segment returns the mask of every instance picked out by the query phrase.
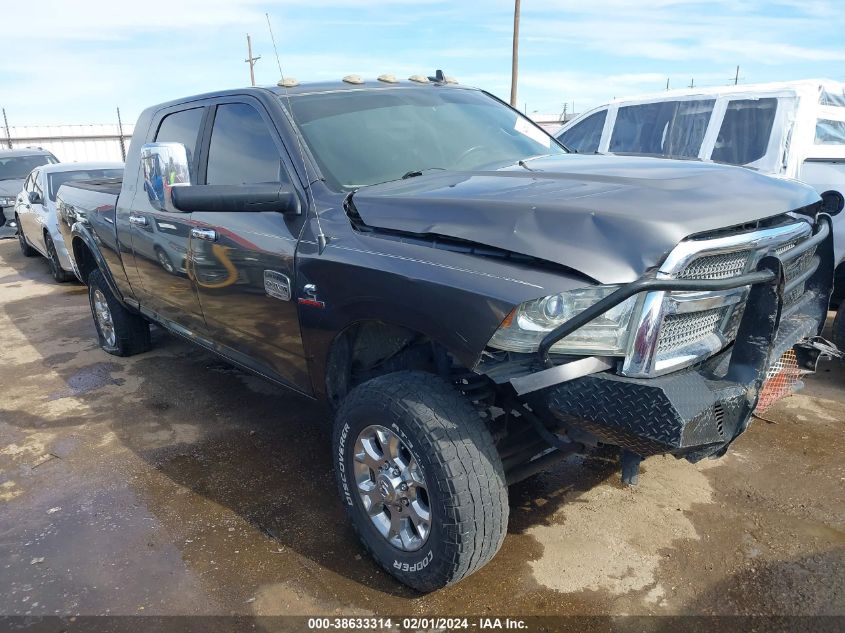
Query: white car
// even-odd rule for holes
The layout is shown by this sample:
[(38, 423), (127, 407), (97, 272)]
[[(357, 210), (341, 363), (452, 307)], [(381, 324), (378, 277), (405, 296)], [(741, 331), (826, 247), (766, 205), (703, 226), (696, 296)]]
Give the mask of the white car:
[(38, 167), (31, 172), (24, 182), (22, 191), (17, 195), (15, 206), (15, 216), (18, 226), (18, 237), (22, 253), (29, 258), (38, 252), (48, 259), (53, 278), (58, 282), (64, 282), (74, 278), (72, 263), (58, 226), (56, 208), (56, 194), (62, 184), (73, 181), (122, 177), (124, 164), (115, 162), (93, 162), (89, 163), (60, 163)]

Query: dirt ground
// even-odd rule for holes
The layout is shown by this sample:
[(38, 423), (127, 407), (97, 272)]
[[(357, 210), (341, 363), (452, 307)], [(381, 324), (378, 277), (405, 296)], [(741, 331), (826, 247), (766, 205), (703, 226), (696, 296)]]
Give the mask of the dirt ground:
[(826, 362), (802, 394), (781, 401), (739, 439), (725, 458), (695, 465), (665, 457), (646, 460), (638, 487), (622, 488), (616, 464), (600, 458), (576, 458), (511, 489), (511, 523), (503, 549), (490, 565), (458, 585), (424, 597), (401, 586), (363, 554), (338, 501), (333, 477), (326, 412), (315, 404), (234, 369), (156, 328), (153, 352), (127, 359), (108, 356), (97, 347), (84, 286), (52, 283), (43, 258), (24, 259), (15, 241), (3, 240), (0, 249), (0, 615), (145, 614), (547, 615), (566, 614), (845, 614), (845, 370)]

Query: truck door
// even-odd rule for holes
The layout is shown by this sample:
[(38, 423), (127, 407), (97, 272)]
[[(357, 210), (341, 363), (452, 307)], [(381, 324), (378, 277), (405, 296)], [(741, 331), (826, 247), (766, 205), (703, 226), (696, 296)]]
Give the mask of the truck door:
[[(221, 351), (243, 364), (307, 393), (310, 389), (299, 326), (296, 303), (291, 291), (294, 286), (294, 260), (298, 237), (304, 222), (304, 216), (287, 216), (280, 213), (240, 211), (236, 212), (196, 212), (192, 214), (191, 249), (194, 268), (193, 275), (210, 338), (226, 348)], [(258, 101), (247, 97), (219, 99), (210, 116), (213, 120), (204, 145), (207, 158), (204, 182), (209, 185), (241, 185), (291, 182), (283, 143), (270, 117)]]
[[(157, 178), (145, 179), (142, 168), (135, 194), (128, 217), (129, 232), (136, 273), (135, 278), (140, 282), (139, 299), (142, 306), (154, 311), (166, 320), (195, 332), (204, 330), (204, 322), (195, 289), (190, 277), (188, 254), (191, 214), (169, 211), (157, 202), (164, 185), (161, 173)], [(182, 143), (186, 148), (190, 167), (190, 181), (195, 182), (197, 149), (206, 109), (191, 103), (164, 111), (158, 118), (158, 125), (153, 124), (154, 134), (150, 141)]]

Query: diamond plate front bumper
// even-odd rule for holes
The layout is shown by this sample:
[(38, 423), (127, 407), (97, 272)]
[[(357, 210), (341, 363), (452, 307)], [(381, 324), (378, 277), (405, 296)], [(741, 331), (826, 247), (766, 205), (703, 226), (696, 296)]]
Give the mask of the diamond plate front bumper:
[(531, 404), (547, 411), (567, 427), (586, 431), (601, 442), (619, 446), (642, 456), (667, 452), (694, 461), (709, 456), (723, 454), (732, 441), (746, 429), (757, 403), (768, 368), (793, 346), (800, 346), (802, 340), (818, 335), (825, 319), (833, 278), (832, 240), (829, 234), (817, 247), (821, 263), (807, 282), (805, 293), (799, 301), (783, 311), (785, 286), (783, 266), (775, 257), (766, 257), (759, 268), (776, 273), (771, 281), (752, 286), (734, 345), (697, 366), (655, 378), (631, 378), (608, 372), (592, 374), (564, 382), (538, 392), (529, 399)]

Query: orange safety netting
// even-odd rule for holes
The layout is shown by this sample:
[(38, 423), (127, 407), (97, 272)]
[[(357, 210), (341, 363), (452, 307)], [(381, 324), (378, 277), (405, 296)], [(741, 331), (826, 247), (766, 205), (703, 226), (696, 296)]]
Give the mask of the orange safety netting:
[(790, 348), (770, 367), (762, 387), (755, 413), (762, 413), (783, 397), (792, 393), (793, 389), (800, 379), (801, 372), (798, 366), (795, 352)]

